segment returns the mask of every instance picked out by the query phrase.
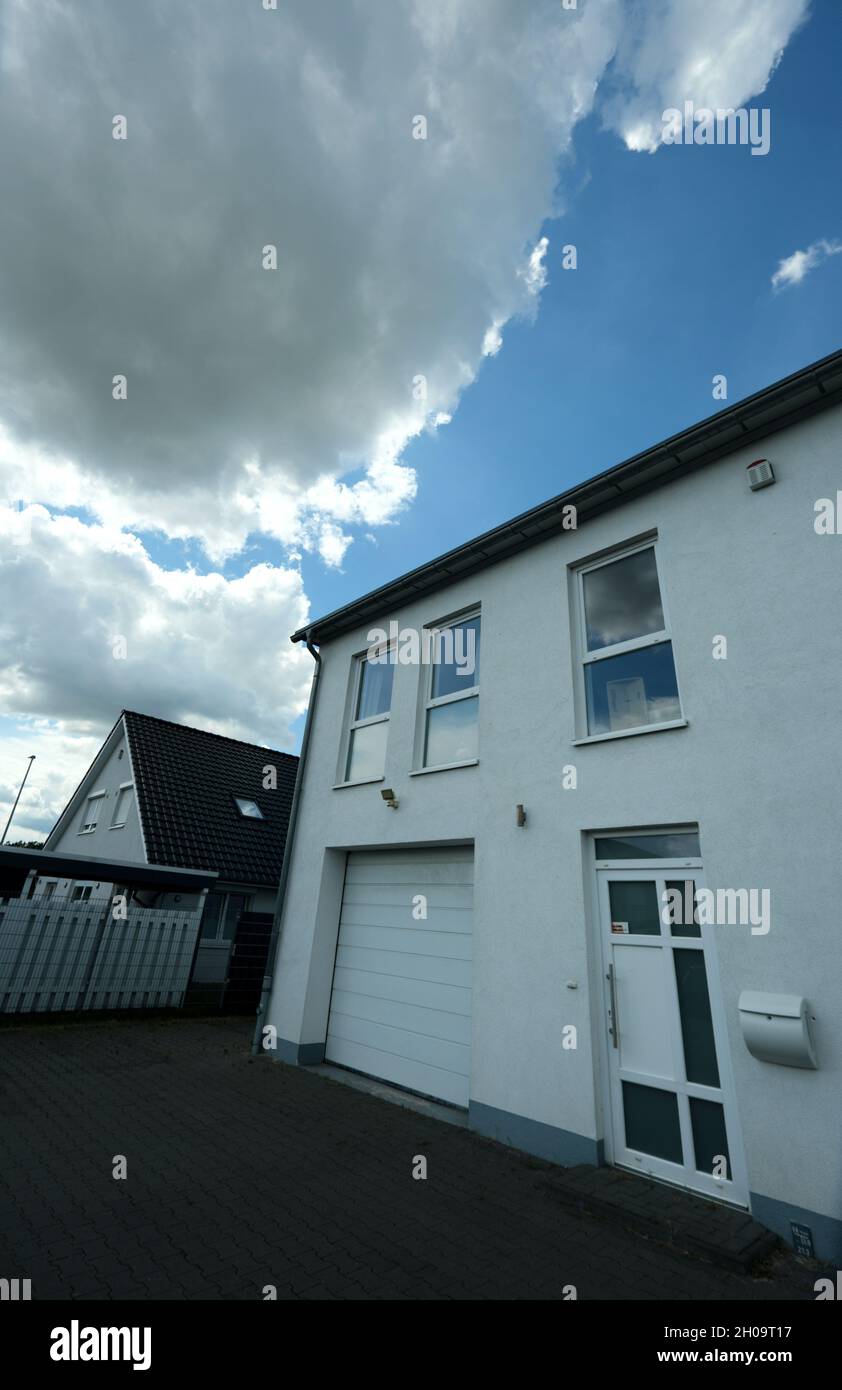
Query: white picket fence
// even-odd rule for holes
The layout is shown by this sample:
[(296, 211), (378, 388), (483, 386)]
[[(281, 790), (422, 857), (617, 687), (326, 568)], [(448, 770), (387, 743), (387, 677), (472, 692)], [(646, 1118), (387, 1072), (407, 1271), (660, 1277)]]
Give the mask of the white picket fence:
[(11, 899), (0, 903), (0, 1013), (14, 1013), (180, 1007), (184, 1002), (199, 929), (200, 913), (128, 906), (126, 919), (113, 918), (110, 899), (84, 902), (55, 897), (31, 900)]

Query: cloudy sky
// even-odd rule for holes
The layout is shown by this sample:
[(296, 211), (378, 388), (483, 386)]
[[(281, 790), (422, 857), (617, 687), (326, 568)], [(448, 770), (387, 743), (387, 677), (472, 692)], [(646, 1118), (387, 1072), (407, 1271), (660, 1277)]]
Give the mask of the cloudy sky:
[[(834, 0), (577, 0), (291, 0), (20, 0), (6, 0), (0, 13), (0, 180), (4, 205), (0, 230), (0, 815), (6, 816), (29, 753), (38, 755), (10, 839), (45, 834), (122, 706), (294, 751), (312, 662), (287, 641), (292, 628), (713, 411), (711, 376), (727, 373), (731, 401), (831, 350), (842, 292), (842, 203), (828, 164), (839, 136), (832, 62), (841, 37)], [(663, 111), (697, 106), (770, 108), (770, 154), (754, 158), (747, 147), (662, 146)], [(563, 267), (567, 245), (576, 245), (576, 269)]]

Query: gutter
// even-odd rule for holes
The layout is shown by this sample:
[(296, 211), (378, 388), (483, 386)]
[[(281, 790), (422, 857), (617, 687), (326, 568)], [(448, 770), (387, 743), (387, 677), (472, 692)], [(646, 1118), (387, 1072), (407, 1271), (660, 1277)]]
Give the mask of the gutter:
[[(837, 351), (632, 457), (577, 484), (561, 494), (447, 552), (311, 623), (305, 635), (320, 643), (365, 624), (381, 621), (385, 614), (469, 576), (563, 531), (564, 508), (575, 505), (580, 524), (634, 497), (640, 496), (831, 406), (842, 404), (842, 351)], [(305, 629), (300, 629), (290, 636), (294, 644), (304, 639)]]
[(288, 825), (269, 948), (251, 1048), (251, 1055), (258, 1055), (262, 1050), (262, 1030), (271, 995), (275, 964), (281, 935), (281, 925), (299, 807), (311, 732), (315, 713), (322, 664), (320, 653), (311, 640), (313, 630), (307, 629), (305, 636), (306, 646), (315, 662)]

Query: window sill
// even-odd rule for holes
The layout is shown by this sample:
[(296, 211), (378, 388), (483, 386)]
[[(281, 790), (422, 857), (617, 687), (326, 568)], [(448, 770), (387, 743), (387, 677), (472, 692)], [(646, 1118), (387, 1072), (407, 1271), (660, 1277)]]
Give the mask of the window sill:
[(606, 733), (579, 738), (572, 741), (573, 746), (578, 746), (646, 734), (673, 729), (687, 727), (689, 722), (685, 719), (681, 719), (662, 723), (639, 726), (632, 729), (613, 731)]
[(109, 830), (123, 829), (126, 825), (126, 822), (110, 825)]
[(445, 764), (421, 768), (410, 771), (408, 775), (411, 777), (433, 773), (478, 765), (480, 759), (474, 758), (461, 761)]
[(80, 830), (77, 834), (82, 835), (94, 834), (96, 830), (96, 826), (88, 830)]
[(385, 774), (379, 776), (351, 781), (347, 781), (334, 784), (332, 789), (336, 790), (351, 787), (369, 785), (381, 782), (385, 780)]

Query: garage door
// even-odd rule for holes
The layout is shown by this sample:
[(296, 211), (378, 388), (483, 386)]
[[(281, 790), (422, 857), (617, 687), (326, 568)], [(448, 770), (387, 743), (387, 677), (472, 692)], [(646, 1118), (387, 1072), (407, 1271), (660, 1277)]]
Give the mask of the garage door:
[(326, 1047), (326, 1059), (466, 1108), (468, 1104), (470, 1059), (473, 855), (468, 847), (442, 849), (357, 852), (348, 855)]

